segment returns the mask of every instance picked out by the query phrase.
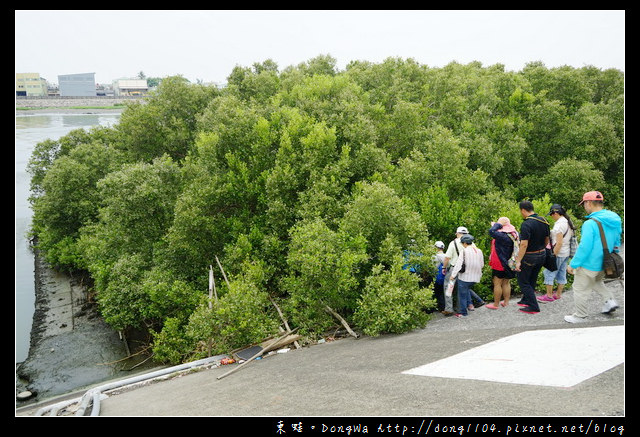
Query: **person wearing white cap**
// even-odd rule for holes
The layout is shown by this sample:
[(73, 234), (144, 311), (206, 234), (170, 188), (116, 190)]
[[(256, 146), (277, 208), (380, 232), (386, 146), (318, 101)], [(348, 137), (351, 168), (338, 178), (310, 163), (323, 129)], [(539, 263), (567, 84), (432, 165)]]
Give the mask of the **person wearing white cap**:
[(436, 298), (437, 306), (438, 311), (442, 312), (445, 308), (444, 283), (444, 274), (442, 270), (444, 260), (445, 256), (444, 252), (445, 244), (441, 241), (437, 241), (434, 246), (435, 246), (437, 251), (433, 258), (435, 269), (434, 294)]
[(584, 322), (588, 314), (588, 300), (593, 290), (605, 301), (601, 312), (607, 314), (616, 310), (619, 305), (613, 298), (613, 293), (604, 285), (603, 258), (603, 246), (599, 227), (595, 220), (599, 221), (602, 225), (609, 251), (618, 251), (621, 244), (622, 221), (619, 215), (612, 211), (605, 209), (603, 204), (604, 200), (603, 195), (597, 191), (592, 191), (584, 194), (581, 203), (588, 214), (581, 228), (581, 238), (577, 250), (568, 267), (567, 272), (574, 275), (573, 289), (574, 297), (574, 310), (573, 314), (565, 316), (564, 320), (570, 323)]
[[(484, 258), (481, 250), (473, 243), (474, 237), (469, 234), (465, 234), (459, 239), (463, 246), (463, 250), (457, 263), (452, 269), (451, 274), (452, 281), (457, 279), (459, 313), (455, 314), (458, 318), (467, 316), (467, 310), (473, 308), (472, 301), (472, 287), (480, 281), (484, 264)], [(449, 283), (449, 288), (453, 289), (453, 284)]]
[(450, 316), (454, 314), (453, 303), (453, 292), (449, 290), (449, 283), (451, 279), (451, 272), (460, 254), (464, 248), (460, 242), (461, 237), (469, 233), (466, 227), (461, 226), (456, 229), (456, 238), (449, 243), (445, 256), (443, 264), (443, 271), (445, 274), (444, 282), (445, 298), (445, 309), (441, 312), (446, 316)]

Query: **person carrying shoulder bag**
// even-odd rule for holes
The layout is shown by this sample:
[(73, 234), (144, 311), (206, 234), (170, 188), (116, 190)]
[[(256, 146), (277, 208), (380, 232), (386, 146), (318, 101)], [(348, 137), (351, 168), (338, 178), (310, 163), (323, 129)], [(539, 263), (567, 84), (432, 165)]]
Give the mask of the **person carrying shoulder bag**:
[[(556, 258), (556, 270), (543, 269), (544, 283), (546, 287), (546, 294), (537, 298), (542, 302), (552, 302), (562, 297), (562, 293), (567, 282), (566, 276), (569, 259), (571, 255), (571, 242), (575, 233), (575, 227), (572, 222), (565, 209), (560, 204), (554, 204), (550, 209), (549, 215), (555, 222), (550, 234), (553, 251)], [(557, 291), (553, 292), (554, 282), (557, 283)]]
[(604, 302), (601, 312), (609, 315), (619, 307), (618, 303), (614, 300), (612, 291), (608, 289), (604, 283), (604, 275), (603, 264), (604, 256), (603, 251), (604, 247), (599, 226), (596, 220), (601, 223), (606, 245), (610, 252), (618, 252), (621, 244), (622, 221), (619, 215), (614, 212), (604, 208), (604, 198), (601, 192), (591, 191), (584, 194), (580, 203), (588, 214), (581, 228), (581, 238), (575, 254), (566, 270), (575, 277), (572, 288), (574, 293), (574, 310), (573, 314), (565, 316), (564, 320), (570, 323), (577, 323), (584, 322), (588, 316), (588, 301), (592, 291), (595, 291)]

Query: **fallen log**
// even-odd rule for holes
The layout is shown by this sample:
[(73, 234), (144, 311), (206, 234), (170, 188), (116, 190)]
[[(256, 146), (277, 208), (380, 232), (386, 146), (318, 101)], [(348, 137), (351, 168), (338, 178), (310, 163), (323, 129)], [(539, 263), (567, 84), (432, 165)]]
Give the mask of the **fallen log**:
[(336, 312), (330, 307), (327, 305), (325, 305), (325, 309), (337, 319), (338, 319), (345, 328), (350, 335), (357, 339), (358, 335), (352, 330), (344, 318), (343, 318)]
[(268, 352), (272, 350), (278, 349), (292, 343), (297, 343), (297, 341), (303, 337), (298, 334), (290, 334), (286, 333), (289, 334), (281, 340), (277, 341), (273, 344), (266, 345), (264, 352)]
[[(222, 375), (216, 378), (219, 380), (231, 374), (240, 369), (256, 358), (260, 356), (265, 353), (287, 344), (291, 343), (291, 340), (287, 343), (283, 343), (283, 340), (287, 337), (291, 336), (291, 333), (286, 333), (281, 336), (270, 342), (265, 346), (261, 350), (246, 361)], [(298, 329), (296, 328), (294, 331)]]

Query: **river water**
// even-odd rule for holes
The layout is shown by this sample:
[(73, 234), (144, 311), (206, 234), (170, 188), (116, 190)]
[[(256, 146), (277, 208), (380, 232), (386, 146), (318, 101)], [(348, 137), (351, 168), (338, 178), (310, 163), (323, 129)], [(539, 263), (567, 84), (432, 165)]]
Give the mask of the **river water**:
[(28, 357), (35, 299), (34, 257), (27, 239), (27, 234), (30, 228), (32, 213), (28, 200), (30, 193), (30, 176), (25, 169), (36, 144), (47, 139), (56, 140), (73, 130), (81, 128), (88, 130), (95, 126), (113, 126), (120, 117), (120, 113), (90, 114), (69, 114), (51, 113), (41, 114), (16, 115), (15, 124), (15, 357), (16, 363), (24, 361)]

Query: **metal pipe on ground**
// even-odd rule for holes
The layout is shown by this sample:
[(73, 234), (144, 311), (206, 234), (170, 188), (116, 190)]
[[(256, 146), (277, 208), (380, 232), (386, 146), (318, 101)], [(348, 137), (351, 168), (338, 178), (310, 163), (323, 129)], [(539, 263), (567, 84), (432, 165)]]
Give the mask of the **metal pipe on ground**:
[(35, 414), (37, 416), (42, 416), (48, 413), (55, 416), (61, 410), (75, 403), (81, 403), (74, 416), (84, 416), (86, 411), (90, 404), (94, 404), (90, 416), (98, 416), (100, 411), (100, 399), (103, 392), (114, 389), (163, 376), (173, 373), (198, 367), (213, 363), (227, 357), (226, 355), (219, 355), (159, 370), (150, 373), (138, 375), (123, 380), (113, 381), (88, 390), (82, 397), (69, 400), (40, 408)]

